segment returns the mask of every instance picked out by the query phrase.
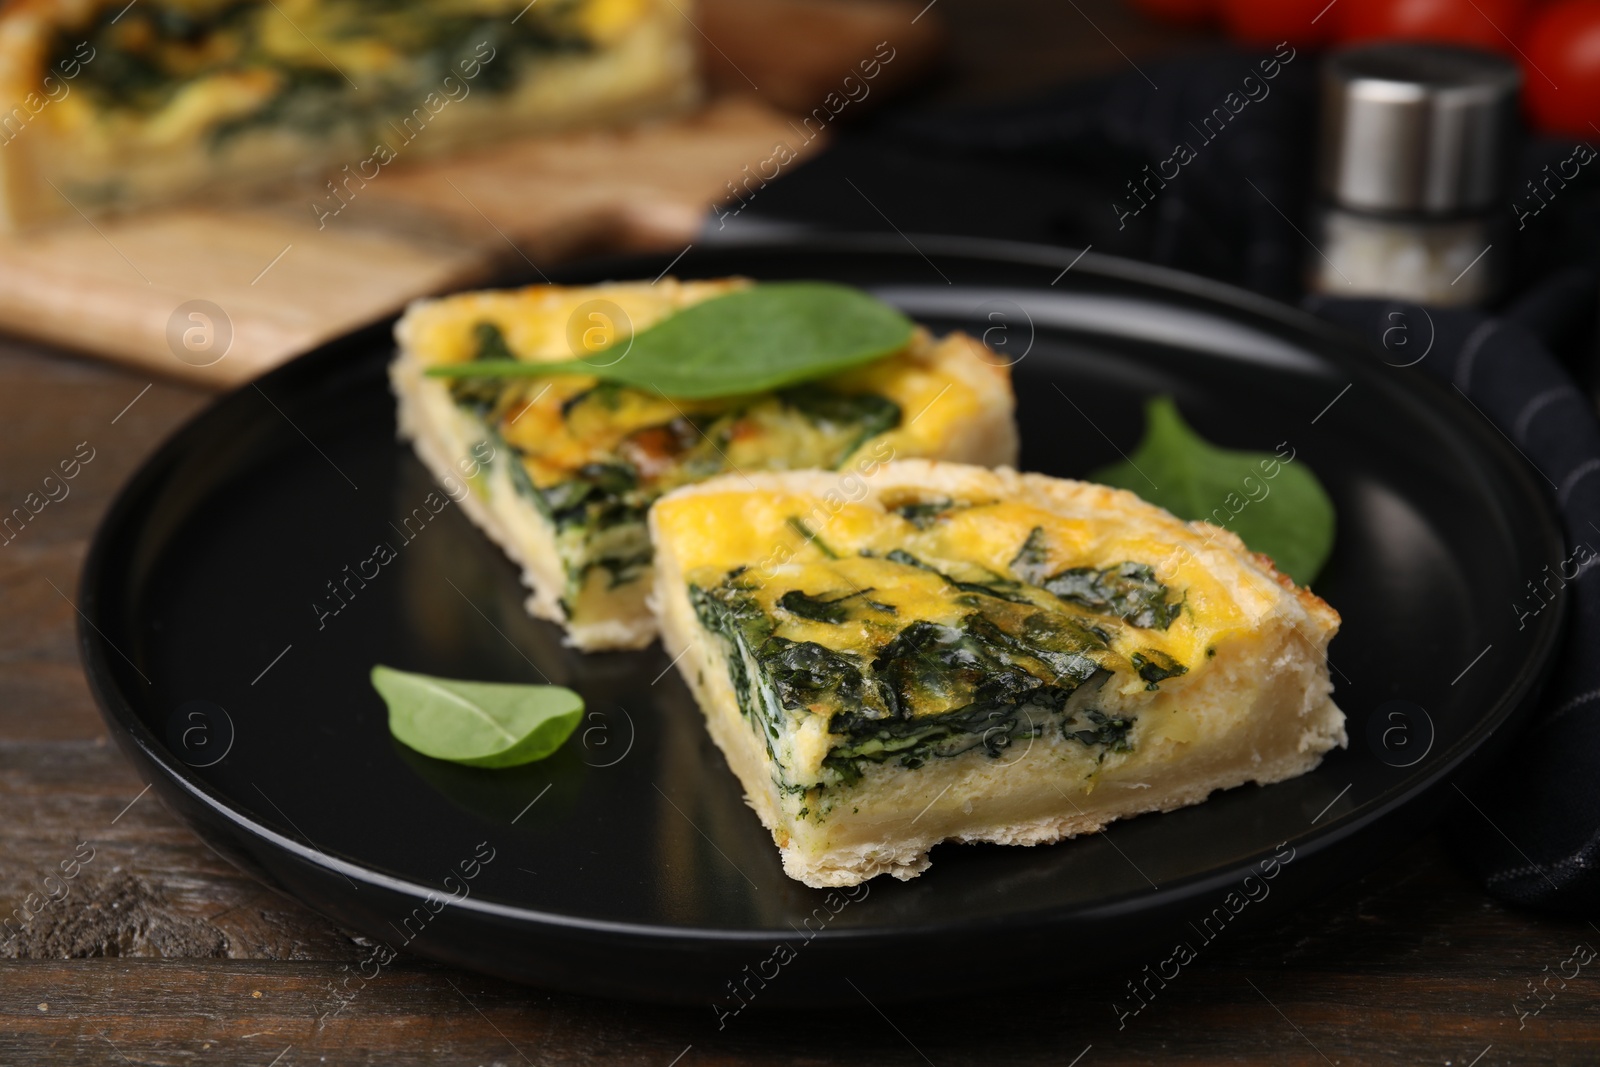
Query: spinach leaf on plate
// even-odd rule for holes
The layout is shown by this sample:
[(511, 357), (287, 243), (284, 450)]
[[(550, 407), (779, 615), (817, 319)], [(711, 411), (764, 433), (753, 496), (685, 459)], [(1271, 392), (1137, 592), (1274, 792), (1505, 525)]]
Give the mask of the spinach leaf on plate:
[(470, 682), (428, 676), (377, 665), (371, 672), (372, 684), (388, 705), (390, 730), (396, 739), (424, 755), (470, 765), (494, 768), (509, 767), (543, 759), (560, 747), (578, 725), (585, 705), (579, 694), (560, 686)]
[(1186, 520), (1204, 520), (1231, 530), (1253, 551), (1268, 555), (1280, 570), (1304, 587), (1310, 584), (1326, 562), (1334, 541), (1335, 515), (1332, 502), (1313, 472), (1280, 444), (1278, 453), (1238, 451), (1214, 446), (1185, 424), (1171, 396), (1160, 396), (1147, 402), (1145, 438), (1127, 460), (1098, 470), (1088, 477), (1094, 481), (1128, 490)]

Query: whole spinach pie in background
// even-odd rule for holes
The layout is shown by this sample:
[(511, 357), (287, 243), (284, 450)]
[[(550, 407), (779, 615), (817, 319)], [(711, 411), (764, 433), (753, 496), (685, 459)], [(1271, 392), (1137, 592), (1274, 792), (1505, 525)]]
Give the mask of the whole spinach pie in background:
[(331, 213), (392, 162), (444, 153), (520, 134), (680, 111), (698, 99), (693, 31), (672, 0), (434, 0), (400, 4), (379, 0), (92, 0), (72, 3), (25, 0), (0, 12), (0, 228), (14, 229), (45, 219), (171, 202), (199, 192), (212, 196), (334, 170), (325, 210)]

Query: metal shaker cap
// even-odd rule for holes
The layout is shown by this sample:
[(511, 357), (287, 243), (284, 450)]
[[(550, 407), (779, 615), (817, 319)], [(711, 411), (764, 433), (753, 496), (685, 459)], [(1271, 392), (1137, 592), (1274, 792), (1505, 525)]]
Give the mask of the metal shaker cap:
[(1335, 203), (1354, 210), (1436, 215), (1475, 212), (1504, 197), (1516, 132), (1517, 100), (1522, 80), (1520, 68), (1500, 55), (1475, 49), (1420, 43), (1383, 43), (1340, 50), (1329, 55), (1322, 66), (1322, 118), (1319, 181), (1321, 192)]

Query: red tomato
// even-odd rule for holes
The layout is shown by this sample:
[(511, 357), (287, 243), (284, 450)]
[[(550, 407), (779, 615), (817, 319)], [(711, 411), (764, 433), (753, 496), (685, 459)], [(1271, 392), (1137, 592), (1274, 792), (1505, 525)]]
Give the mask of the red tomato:
[(1560, 0), (1537, 11), (1522, 41), (1524, 72), (1524, 100), (1531, 118), (1542, 130), (1593, 139), (1600, 124), (1600, 0)]
[(1344, 43), (1380, 39), (1429, 40), (1510, 52), (1528, 9), (1527, 0), (1340, 0), (1334, 14), (1338, 14), (1338, 37)]
[(1143, 13), (1159, 20), (1190, 25), (1208, 22), (1217, 15), (1217, 0), (1132, 0), (1133, 6)]
[(1316, 45), (1331, 38), (1337, 3), (1330, 5), (1329, 0), (1219, 0), (1224, 23), (1232, 36), (1240, 42), (1256, 45), (1272, 45), (1285, 41), (1296, 46)]

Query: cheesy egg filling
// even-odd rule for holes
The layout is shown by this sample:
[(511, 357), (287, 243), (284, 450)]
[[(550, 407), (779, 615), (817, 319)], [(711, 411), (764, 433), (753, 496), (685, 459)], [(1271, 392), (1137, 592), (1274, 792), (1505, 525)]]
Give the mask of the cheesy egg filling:
[(1184, 594), (1155, 580), (1153, 564), (1132, 559), (1074, 566), (1078, 540), (1059, 518), (1036, 508), (1006, 502), (911, 498), (879, 515), (840, 514), (826, 539), (797, 533), (806, 501), (786, 501), (797, 558), (777, 567), (696, 568), (684, 577), (700, 625), (722, 641), (742, 710), (771, 753), (777, 786), (787, 792), (816, 791), (814, 813), (820, 819), (831, 806), (821, 791), (858, 782), (869, 765), (890, 761), (909, 770), (976, 750), (994, 759), (1018, 741), (1051, 731), (1083, 747), (1096, 764), (1133, 751), (1138, 716), (1102, 711), (1093, 699), (1108, 681), (1150, 692), (1190, 669), (1168, 649), (1193, 657), (1198, 631), (1192, 617), (1183, 622)]

